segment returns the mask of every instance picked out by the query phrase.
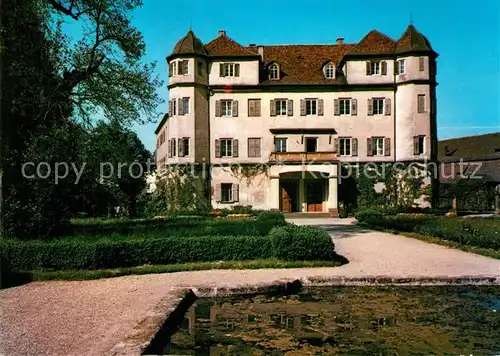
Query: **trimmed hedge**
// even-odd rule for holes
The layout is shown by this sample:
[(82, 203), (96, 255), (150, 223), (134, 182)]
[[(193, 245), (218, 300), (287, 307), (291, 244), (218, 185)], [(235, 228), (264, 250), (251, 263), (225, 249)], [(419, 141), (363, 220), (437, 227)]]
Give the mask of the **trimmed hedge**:
[(101, 240), (89, 242), (76, 240), (68, 241), (54, 241), (50, 242), (34, 241), (25, 242), (7, 241), (0, 244), (2, 257), (7, 261), (9, 269), (25, 271), (43, 269), (55, 270), (68, 269), (94, 269), (128, 267), (149, 264), (171, 264), (204, 261), (265, 259), (272, 257), (272, 249), (269, 239), (265, 236), (205, 236), (201, 237), (169, 237), (158, 239), (132, 239), (119, 241)]
[(457, 217), (430, 216), (395, 215), (397, 216), (384, 215), (372, 210), (358, 213), (356, 216), (359, 222), (372, 226), (387, 229), (391, 229), (406, 232), (412, 232), (427, 236), (435, 237), (465, 245), (474, 246), (498, 250), (500, 250), (500, 220), (494, 219), (465, 219)]
[(6, 268), (17, 271), (50, 270), (66, 270), (118, 268), (159, 264), (163, 265), (193, 262), (228, 261), (238, 261), (274, 258), (287, 261), (316, 260), (332, 260), (334, 256), (334, 246), (328, 233), (315, 228), (291, 225), (272, 228), (268, 236), (223, 236), (219, 235), (207, 236), (170, 236), (159, 238), (149, 238), (131, 237), (127, 239), (104, 239), (90, 240), (80, 239), (44, 241), (28, 241), (6, 240), (0, 242), (0, 257), (6, 264)]
[(280, 227), (276, 227), (271, 230), (269, 235), (274, 253), (274, 257), (287, 261), (306, 260), (329, 260), (333, 257), (334, 245), (331, 238), (327, 232), (313, 227), (305, 226), (287, 225)]

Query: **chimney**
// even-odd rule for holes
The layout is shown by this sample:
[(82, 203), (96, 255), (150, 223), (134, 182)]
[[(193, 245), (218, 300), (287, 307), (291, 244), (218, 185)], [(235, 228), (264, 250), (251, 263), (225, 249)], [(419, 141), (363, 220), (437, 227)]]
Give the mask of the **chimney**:
[(219, 36), (226, 36), (226, 31), (224, 30), (219, 30)]
[(257, 47), (258, 51), (258, 53), (261, 57), (263, 61), (264, 58), (264, 50), (263, 46), (259, 46)]
[(336, 42), (338, 45), (342, 45), (344, 43), (344, 39), (343, 37), (339, 37), (336, 39)]

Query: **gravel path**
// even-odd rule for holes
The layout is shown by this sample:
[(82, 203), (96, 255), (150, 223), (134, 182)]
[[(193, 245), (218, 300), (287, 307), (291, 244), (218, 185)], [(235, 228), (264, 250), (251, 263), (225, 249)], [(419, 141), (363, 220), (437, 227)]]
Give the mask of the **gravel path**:
[(337, 252), (350, 260), (349, 264), (334, 268), (284, 269), (268, 270), (218, 270), (124, 277), (91, 281), (33, 283), (0, 291), (0, 355), (104, 355), (127, 336), (136, 325), (145, 319), (158, 304), (166, 305), (173, 304), (177, 299), (176, 291), (181, 287), (215, 286), (220, 287), (234, 287), (286, 279), (338, 276), (351, 277), (374, 276), (406, 277), (479, 276), (500, 276), (500, 261), (400, 236), (368, 230), (351, 225), (352, 220), (316, 219), (298, 219), (295, 223), (318, 225), (332, 233)]

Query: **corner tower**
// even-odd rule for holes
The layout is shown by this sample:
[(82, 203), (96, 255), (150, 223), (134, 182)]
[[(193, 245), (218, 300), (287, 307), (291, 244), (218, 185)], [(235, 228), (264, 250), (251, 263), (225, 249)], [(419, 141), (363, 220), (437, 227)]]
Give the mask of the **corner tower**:
[(169, 66), (169, 116), (167, 127), (166, 144), (168, 145), (167, 164), (188, 164), (209, 162), (209, 132), (208, 79), (209, 67), (208, 52), (198, 37), (190, 30), (184, 37), (177, 42), (172, 53), (166, 58)]
[(437, 160), (437, 136), (436, 113), (436, 59), (438, 55), (432, 48), (429, 41), (411, 24), (397, 42), (395, 50), (395, 69), (396, 97), (395, 129), (396, 161), (415, 161), (427, 159), (433, 161)]

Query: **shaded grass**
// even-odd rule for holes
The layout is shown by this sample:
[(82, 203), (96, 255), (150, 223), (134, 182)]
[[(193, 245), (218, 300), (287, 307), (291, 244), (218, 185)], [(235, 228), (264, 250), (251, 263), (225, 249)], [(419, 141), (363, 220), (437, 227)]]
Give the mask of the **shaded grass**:
[(68, 280), (92, 280), (96, 279), (117, 277), (129, 275), (137, 275), (167, 273), (221, 269), (233, 269), (237, 270), (246, 269), (269, 269), (292, 268), (336, 267), (342, 265), (344, 262), (336, 261), (285, 261), (273, 259), (261, 259), (263, 260), (239, 261), (203, 262), (163, 265), (151, 265), (112, 269), (90, 270), (33, 271), (31, 273), (31, 281)]
[(469, 245), (460, 244), (456, 242), (448, 240), (438, 237), (428, 236), (412, 232), (406, 232), (393, 229), (386, 229), (378, 226), (374, 226), (369, 224), (363, 223), (358, 223), (358, 225), (369, 228), (373, 230), (390, 233), (397, 235), (401, 235), (407, 237), (414, 238), (425, 242), (432, 243), (444, 246), (461, 250), (467, 252), (473, 253), (487, 257), (495, 258), (496, 259), (500, 259), (500, 250), (492, 249)]

